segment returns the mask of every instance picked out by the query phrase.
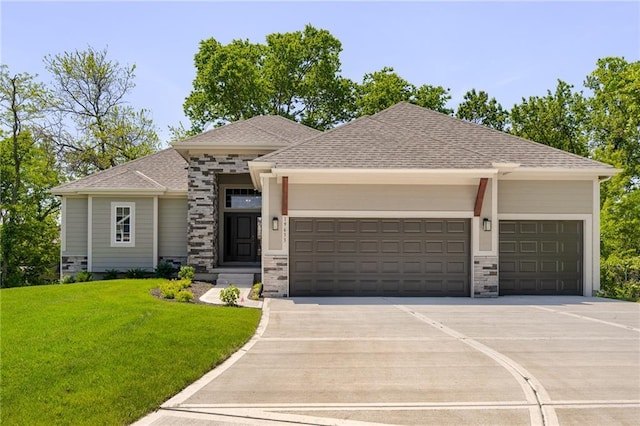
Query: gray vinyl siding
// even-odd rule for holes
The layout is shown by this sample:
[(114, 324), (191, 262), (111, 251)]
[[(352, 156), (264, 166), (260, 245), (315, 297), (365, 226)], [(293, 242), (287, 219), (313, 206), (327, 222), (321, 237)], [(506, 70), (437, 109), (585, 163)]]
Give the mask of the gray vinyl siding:
[(182, 199), (164, 199), (160, 198), (158, 202), (158, 252), (159, 256), (187, 256), (187, 210), (188, 204), (186, 198)]
[(498, 184), (498, 212), (502, 214), (551, 214), (555, 213), (564, 214), (591, 214), (593, 210), (593, 182), (589, 180), (579, 181), (533, 181), (501, 180)]
[[(110, 198), (94, 197), (92, 208), (92, 233), (93, 240), (92, 261), (92, 272), (102, 272), (109, 269), (125, 270), (133, 268), (153, 269), (153, 198), (132, 198), (126, 197)], [(135, 247), (111, 247), (110, 233), (111, 225), (111, 202), (135, 202)]]
[(336, 184), (330, 185), (294, 184), (289, 186), (289, 209), (293, 210), (378, 211), (473, 211), (478, 186), (466, 185), (345, 185)]
[(65, 212), (66, 218), (66, 247), (62, 254), (64, 256), (87, 255), (87, 198), (72, 198), (66, 197), (66, 208)]

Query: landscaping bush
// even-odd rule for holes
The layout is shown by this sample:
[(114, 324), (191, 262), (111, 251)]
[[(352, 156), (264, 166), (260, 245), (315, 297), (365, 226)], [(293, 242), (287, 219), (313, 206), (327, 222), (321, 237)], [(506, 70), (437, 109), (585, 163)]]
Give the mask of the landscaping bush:
[(168, 299), (174, 299), (178, 293), (181, 289), (176, 283), (175, 281), (168, 281), (165, 283), (160, 285), (160, 291), (163, 298)]
[(252, 286), (251, 297), (254, 300), (259, 300), (260, 296), (261, 298), (262, 291), (262, 287), (263, 289), (262, 283), (257, 283)]
[(163, 263), (159, 263), (155, 270), (155, 273), (156, 277), (169, 279), (174, 274), (175, 270), (174, 266), (170, 263), (166, 262), (161, 262)]
[(66, 284), (75, 283), (75, 277), (72, 275), (66, 275), (62, 277), (60, 281), (61, 284)]
[(179, 291), (176, 295), (175, 299), (179, 302), (191, 302), (194, 300), (194, 296), (192, 292), (184, 289)]
[(220, 294), (220, 298), (222, 302), (223, 302), (228, 306), (237, 306), (237, 302), (240, 295), (240, 291), (237, 287), (231, 284), (225, 289), (221, 290)]
[(640, 256), (622, 256), (615, 254), (611, 254), (608, 258), (603, 260), (601, 264), (601, 290), (598, 295), (604, 297), (633, 301), (640, 301)]
[(113, 280), (118, 278), (119, 271), (115, 269), (108, 269), (110, 270), (106, 270), (103, 276), (103, 280)]
[(76, 274), (75, 279), (76, 282), (86, 282), (93, 281), (93, 275), (91, 272), (85, 271), (81, 271)]
[(148, 276), (148, 272), (141, 268), (134, 268), (127, 270), (125, 274), (126, 278), (132, 279), (136, 279), (145, 278)]
[(190, 281), (194, 279), (195, 274), (195, 270), (193, 267), (189, 266), (181, 266), (181, 267), (178, 273), (178, 277), (181, 279), (189, 279)]

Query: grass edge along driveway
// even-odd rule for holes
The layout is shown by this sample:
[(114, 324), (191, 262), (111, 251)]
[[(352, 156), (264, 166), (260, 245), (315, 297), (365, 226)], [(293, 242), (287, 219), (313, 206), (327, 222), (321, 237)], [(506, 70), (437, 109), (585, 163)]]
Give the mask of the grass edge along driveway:
[(100, 281), (77, 284), (0, 289), (0, 421), (1, 425), (48, 424), (128, 424), (157, 408), (160, 404), (227, 358), (244, 344), (254, 333), (260, 318), (260, 310), (165, 302), (152, 296), (148, 290), (159, 285), (163, 279)]

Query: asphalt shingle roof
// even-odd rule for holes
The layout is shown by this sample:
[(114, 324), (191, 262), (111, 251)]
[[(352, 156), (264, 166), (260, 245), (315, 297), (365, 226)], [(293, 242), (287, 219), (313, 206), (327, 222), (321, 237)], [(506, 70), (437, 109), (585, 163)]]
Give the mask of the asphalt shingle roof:
[(520, 163), (521, 167), (532, 168), (601, 168), (614, 169), (611, 166), (528, 140), (465, 121), (411, 104), (402, 102), (372, 116), (365, 116), (312, 138), (261, 157), (256, 160), (273, 162), (277, 168), (393, 169), (482, 169), (491, 168), (494, 162)]
[(64, 191), (99, 189), (137, 189), (162, 190), (167, 189), (173, 191), (187, 191), (187, 161), (173, 149), (169, 148), (158, 152), (100, 172), (93, 174), (81, 179), (53, 188), (54, 193), (59, 190)]
[(210, 144), (231, 145), (280, 145), (285, 146), (317, 135), (322, 132), (280, 116), (257, 116), (246, 120), (237, 121), (224, 126), (213, 129), (175, 143), (174, 147), (178, 148), (185, 144), (201, 144), (205, 146)]

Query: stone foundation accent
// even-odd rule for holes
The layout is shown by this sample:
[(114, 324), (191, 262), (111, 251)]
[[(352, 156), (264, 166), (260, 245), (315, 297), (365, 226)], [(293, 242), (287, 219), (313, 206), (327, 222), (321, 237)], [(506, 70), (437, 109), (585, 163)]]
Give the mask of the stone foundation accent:
[(61, 256), (61, 275), (66, 276), (73, 275), (78, 272), (87, 270), (87, 265), (88, 261), (87, 256)]
[(158, 263), (168, 263), (172, 264), (176, 271), (180, 269), (181, 266), (187, 265), (187, 256), (160, 256), (159, 259)]
[(262, 255), (262, 266), (263, 294), (264, 297), (288, 297), (288, 255), (277, 255), (273, 256), (269, 255)]
[(499, 293), (498, 264), (498, 256), (476, 256), (473, 260), (473, 285), (474, 297), (497, 297)]
[(252, 154), (246, 155), (232, 154), (217, 156), (209, 154), (191, 155), (189, 159), (188, 204), (188, 264), (194, 267), (197, 273), (211, 274), (218, 263), (218, 256), (219, 208), (218, 204), (219, 190), (217, 173), (249, 173), (247, 162), (258, 156)]

